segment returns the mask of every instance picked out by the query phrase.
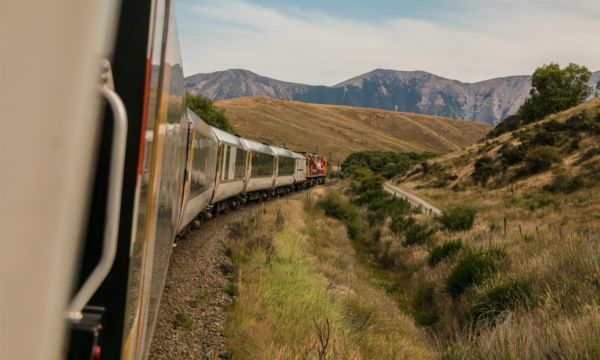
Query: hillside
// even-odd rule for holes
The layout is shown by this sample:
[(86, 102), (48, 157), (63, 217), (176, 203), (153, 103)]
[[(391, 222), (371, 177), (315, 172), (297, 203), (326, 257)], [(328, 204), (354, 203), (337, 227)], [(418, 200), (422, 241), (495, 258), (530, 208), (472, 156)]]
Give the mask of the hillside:
[[(441, 77), (424, 71), (402, 71), (377, 69), (342, 82), (334, 86), (315, 86), (281, 81), (262, 76), (246, 70), (235, 69), (191, 76), (185, 79), (186, 91), (216, 100), (252, 96), (264, 96), (281, 99), (291, 99), (311, 103), (364, 107), (443, 116), (459, 119), (475, 120), (489, 124), (496, 124), (507, 116), (515, 113), (527, 96), (531, 85), (531, 76), (509, 76), (472, 83), (466, 83)], [(600, 78), (600, 70), (592, 74), (590, 84), (595, 84)]]
[[(410, 269), (411, 274), (402, 287), (418, 289), (410, 296), (414, 299), (415, 322), (427, 315), (427, 326), (446, 358), (533, 359), (563, 358), (578, 359), (598, 358), (600, 350), (597, 340), (600, 336), (599, 278), (600, 234), (600, 98), (517, 130), (473, 145), (463, 150), (445, 155), (418, 166), (394, 182), (401, 187), (443, 209), (446, 215), (428, 224), (441, 229), (430, 239), (416, 246), (389, 245)], [(426, 302), (419, 290), (425, 287), (427, 292)], [(467, 226), (470, 213), (476, 220)]]
[(300, 151), (314, 151), (317, 145), (319, 151), (327, 154), (331, 153), (334, 159), (343, 159), (353, 151), (372, 149), (402, 151), (427, 151), (443, 153), (460, 149), (480, 139), (489, 131), (489, 127), (481, 123), (454, 120), (440, 117), (338, 106), (310, 104), (259, 97), (248, 97), (215, 102), (218, 108), (223, 109), (240, 135), (280, 146), (285, 143), (286, 147)]

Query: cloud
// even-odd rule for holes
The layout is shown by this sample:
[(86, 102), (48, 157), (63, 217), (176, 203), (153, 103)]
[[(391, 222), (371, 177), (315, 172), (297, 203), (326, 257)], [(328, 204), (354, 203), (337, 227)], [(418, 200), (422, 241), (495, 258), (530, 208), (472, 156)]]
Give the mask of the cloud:
[(600, 21), (600, 4), (595, 0), (531, 0), (527, 1), (498, 0), (482, 6), (483, 1), (463, 0), (455, 12), (443, 13), (444, 20), (395, 18), (377, 23), (338, 17), (323, 13), (296, 9), (285, 13), (239, 0), (225, 1), (202, 1), (198, 4), (183, 4), (178, 7), (179, 27), (186, 75), (232, 68), (245, 68), (266, 76), (303, 83), (331, 85), (375, 68), (385, 68), (401, 70), (424, 70), (448, 77), (468, 81), (476, 81), (499, 76), (530, 73), (539, 65), (553, 61), (561, 63), (576, 62), (596, 70), (600, 69)]

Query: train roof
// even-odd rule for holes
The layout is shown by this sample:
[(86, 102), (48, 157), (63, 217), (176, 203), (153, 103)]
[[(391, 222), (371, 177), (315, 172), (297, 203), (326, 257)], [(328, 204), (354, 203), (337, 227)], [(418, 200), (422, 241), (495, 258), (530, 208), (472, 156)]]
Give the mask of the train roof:
[(239, 138), (245, 145), (248, 151), (259, 152), (267, 154), (275, 155), (275, 152), (274, 152), (272, 147), (270, 146), (256, 141), (243, 138)]
[(226, 143), (226, 144), (238, 147), (245, 148), (245, 145), (241, 138), (237, 136), (231, 134), (217, 128), (211, 126), (211, 128), (218, 141), (221, 143)]
[(288, 149), (271, 146), (272, 149), (275, 154), (281, 156), (296, 158), (302, 158), (303, 160), (304, 156), (303, 155), (296, 153)]

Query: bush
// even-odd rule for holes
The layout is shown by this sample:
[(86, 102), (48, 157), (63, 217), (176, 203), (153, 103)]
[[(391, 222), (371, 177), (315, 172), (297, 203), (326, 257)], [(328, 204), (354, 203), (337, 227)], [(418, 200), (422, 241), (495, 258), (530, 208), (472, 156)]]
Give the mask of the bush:
[(542, 172), (550, 169), (553, 164), (562, 162), (561, 156), (557, 149), (553, 147), (549, 146), (535, 146), (527, 151), (524, 158), (524, 162), (523, 173), (528, 174), (534, 174)]
[(414, 309), (413, 316), (416, 324), (422, 326), (429, 326), (434, 324), (439, 320), (439, 316), (433, 307), (434, 303), (435, 285), (432, 283), (419, 283), (415, 291), (415, 295), (413, 301), (413, 305)]
[(391, 232), (396, 235), (400, 235), (407, 229), (415, 224), (416, 222), (414, 218), (409, 216), (401, 215), (397, 215), (392, 217), (389, 227)]
[(525, 304), (531, 297), (531, 280), (517, 279), (519, 280), (511, 280), (507, 282), (493, 285), (484, 290), (484, 292), (473, 298), (470, 302), (470, 307), (468, 311), (469, 316), (478, 321), (492, 319), (501, 314), (502, 312), (516, 308), (517, 306)]
[(177, 313), (175, 319), (173, 323), (175, 327), (182, 328), (186, 330), (190, 330), (191, 329), (193, 325), (193, 321), (191, 317), (187, 314), (185, 313)]
[(349, 221), (353, 220), (358, 217), (358, 210), (351, 204), (345, 201), (337, 194), (332, 192), (323, 197), (318, 203), (318, 206), (322, 208), (326, 215), (343, 221)]
[(514, 131), (520, 127), (522, 122), (520, 118), (516, 115), (512, 115), (507, 117), (496, 125), (486, 136), (485, 139), (491, 139), (496, 137), (507, 132)]
[(353, 174), (357, 168), (368, 168), (374, 173), (389, 178), (404, 172), (417, 163), (435, 156), (435, 154), (427, 152), (420, 153), (412, 152), (371, 151), (359, 151), (349, 155), (342, 164), (342, 171), (348, 174)]
[(224, 111), (215, 107), (213, 101), (198, 95), (199, 96), (192, 95), (188, 93), (185, 98), (186, 106), (197, 115), (205, 122), (210, 125), (230, 133), (236, 132), (230, 122), (225, 115)]
[(430, 249), (429, 253), (428, 262), (429, 266), (433, 267), (442, 261), (455, 255), (462, 249), (462, 242), (459, 240), (448, 240), (441, 244), (442, 245), (437, 245)]
[(436, 218), (442, 225), (444, 229), (451, 231), (464, 231), (472, 229), (474, 222), (476, 214), (476, 209), (466, 206), (459, 206), (446, 210), (442, 214)]
[(427, 243), (431, 240), (433, 236), (437, 231), (437, 229), (424, 224), (415, 223), (410, 226), (404, 231), (404, 235), (405, 239), (403, 243), (405, 246), (420, 245)]
[(316, 204), (323, 209), (326, 215), (335, 218), (344, 222), (347, 228), (347, 232), (350, 239), (362, 242), (366, 241), (368, 235), (364, 224), (361, 220), (359, 211), (353, 204), (344, 200), (336, 193), (329, 193)]
[(474, 167), (475, 169), (472, 175), (473, 179), (479, 183), (483, 185), (487, 184), (488, 180), (499, 172), (500, 169), (492, 158), (488, 156), (484, 156), (479, 158), (475, 161)]
[(489, 254), (482, 252), (469, 251), (463, 253), (458, 262), (452, 269), (450, 274), (446, 280), (446, 290), (455, 298), (459, 297), (466, 289), (474, 285), (480, 284), (496, 271), (496, 266), (492, 258)]
[(503, 163), (507, 166), (513, 165), (518, 163), (522, 160), (525, 155), (527, 149), (525, 145), (514, 146), (506, 144), (501, 147), (499, 151), (500, 157)]
[(560, 134), (556, 132), (552, 132), (548, 130), (541, 130), (536, 132), (531, 139), (530, 142), (531, 145), (541, 145), (552, 146), (559, 145), (562, 141)]
[(586, 186), (586, 180), (584, 174), (579, 174), (575, 176), (569, 175), (564, 169), (560, 169), (554, 173), (552, 182), (546, 186), (545, 185), (545, 190), (552, 192), (559, 192), (568, 193), (573, 192), (585, 186)]

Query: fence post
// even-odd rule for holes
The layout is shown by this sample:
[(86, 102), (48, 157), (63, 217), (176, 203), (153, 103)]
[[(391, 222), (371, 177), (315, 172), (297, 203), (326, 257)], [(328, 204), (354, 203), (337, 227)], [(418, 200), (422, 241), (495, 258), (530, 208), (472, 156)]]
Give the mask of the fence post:
[(519, 231), (521, 239), (522, 241), (523, 239), (523, 237), (521, 224), (519, 224)]

